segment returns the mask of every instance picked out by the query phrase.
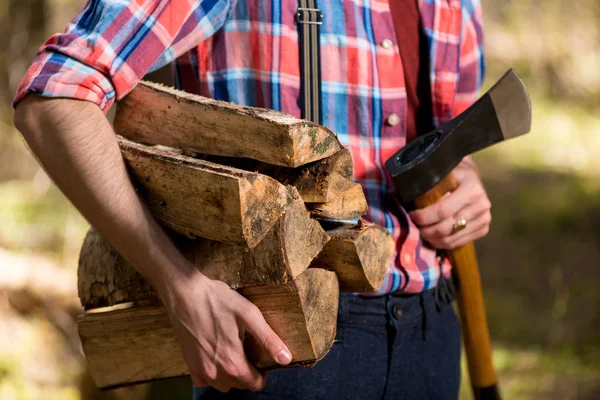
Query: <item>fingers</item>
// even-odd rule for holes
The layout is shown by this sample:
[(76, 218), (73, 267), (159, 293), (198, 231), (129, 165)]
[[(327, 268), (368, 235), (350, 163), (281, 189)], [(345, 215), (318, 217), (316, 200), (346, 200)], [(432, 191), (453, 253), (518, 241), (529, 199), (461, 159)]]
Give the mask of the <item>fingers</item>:
[(427, 226), (439, 223), (447, 219), (452, 217), (456, 214), (468, 204), (473, 201), (473, 199), (477, 194), (470, 190), (469, 187), (459, 186), (454, 192), (442, 198), (436, 203), (422, 209), (411, 211), (409, 215), (416, 225), (421, 226)]
[(409, 214), (414, 223), (420, 227), (433, 225), (453, 217), (468, 205), (477, 203), (481, 201), (489, 201), (482, 184), (475, 172), (469, 169), (465, 171), (457, 168), (455, 171), (455, 176), (459, 184), (457, 189), (434, 204), (419, 210), (411, 211)]
[(199, 376), (191, 374), (191, 378), (194, 386), (198, 387), (198, 388), (210, 386), (206, 383), (206, 381)]
[(244, 362), (241, 362), (238, 367), (238, 375), (237, 379), (239, 383), (243, 386), (242, 388), (246, 388), (252, 391), (260, 391), (265, 386), (267, 378), (266, 374), (263, 374), (256, 369), (249, 361), (245, 356), (244, 358)]
[(455, 220), (460, 217), (465, 219), (467, 222), (467, 227), (466, 229), (472, 226), (475, 220), (484, 214), (489, 213), (491, 205), (488, 199), (482, 199), (482, 200), (467, 206), (459, 211), (454, 215), (439, 222), (428, 226), (420, 227), (421, 238), (430, 242), (435, 239), (449, 236), (453, 234)]
[(467, 227), (461, 231), (447, 235), (437, 236), (427, 238), (423, 237), (426, 240), (434, 247), (440, 249), (453, 249), (480, 238), (484, 236), (488, 233), (491, 220), (491, 213), (488, 211), (483, 213), (471, 220), (467, 220)]
[(239, 389), (248, 389), (254, 391), (258, 391), (262, 389), (266, 383), (266, 374), (262, 374), (252, 366), (244, 353), (240, 342), (239, 350), (228, 360), (217, 360), (213, 363), (208, 363), (200, 368), (200, 372), (192, 374), (192, 380), (197, 387), (210, 386), (224, 393), (234, 388)]
[(197, 302), (205, 301), (206, 306), (192, 309), (206, 311), (193, 315), (195, 319), (185, 320), (175, 317), (175, 326), (181, 345), (183, 357), (189, 368), (192, 380), (197, 387), (210, 386), (223, 393), (230, 391), (232, 388), (258, 391), (262, 389), (266, 383), (266, 375), (258, 371), (250, 362), (245, 354), (243, 342), (247, 324), (241, 317), (256, 311), (264, 324), (266, 324), (262, 315), (254, 305), (226, 285), (212, 281), (210, 288), (200, 293), (210, 292), (210, 296)]
[(263, 349), (273, 360), (282, 365), (286, 365), (290, 363), (292, 359), (292, 356), (286, 345), (282, 341), (266, 322), (259, 309), (255, 305), (251, 305), (249, 312), (245, 313), (242, 317), (248, 331)]

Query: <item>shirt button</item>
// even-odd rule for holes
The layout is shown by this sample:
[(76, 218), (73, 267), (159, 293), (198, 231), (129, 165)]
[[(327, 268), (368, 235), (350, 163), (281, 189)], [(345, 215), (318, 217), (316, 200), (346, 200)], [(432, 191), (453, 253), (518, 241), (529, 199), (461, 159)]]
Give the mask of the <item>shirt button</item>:
[(400, 123), (400, 119), (398, 115), (396, 113), (392, 113), (387, 119), (387, 123), (391, 126), (394, 126)]
[(392, 40), (388, 39), (384, 39), (383, 41), (382, 39), (381, 46), (385, 49), (389, 49), (393, 47), (393, 43)]
[(400, 305), (401, 304), (394, 304), (392, 307), (392, 313), (395, 318), (398, 319), (403, 315), (403, 311)]
[(412, 258), (410, 254), (406, 253), (405, 253), (402, 258), (404, 263), (408, 265), (409, 264), (412, 262)]

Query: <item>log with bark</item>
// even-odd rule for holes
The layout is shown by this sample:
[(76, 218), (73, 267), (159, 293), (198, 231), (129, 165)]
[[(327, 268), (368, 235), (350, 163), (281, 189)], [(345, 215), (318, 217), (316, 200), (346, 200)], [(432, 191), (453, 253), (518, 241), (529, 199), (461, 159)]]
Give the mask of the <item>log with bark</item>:
[(171, 229), (191, 237), (201, 237), (209, 239), (246, 245), (250, 247), (256, 246), (272, 228), (291, 200), (288, 189), (274, 179), (264, 175), (220, 165), (149, 146), (142, 145), (120, 138), (119, 143), (123, 157), (137, 189), (154, 216)]
[(340, 290), (348, 292), (370, 292), (378, 290), (383, 282), (387, 270), (394, 254), (394, 241), (388, 230), (375, 224), (368, 224), (361, 220), (355, 225), (343, 224), (326, 230), (331, 238), (316, 259), (312, 262), (311, 266), (328, 269), (336, 272), (340, 283)]
[[(130, 302), (131, 307), (115, 310), (88, 312), (79, 319), (79, 332), (91, 374), (99, 388), (115, 387), (159, 379), (187, 375), (189, 370), (184, 362), (166, 311), (162, 306), (148, 304), (138, 305)], [(289, 348), (292, 355), (292, 361), (289, 367), (312, 365), (325, 356), (333, 344), (335, 336), (338, 300), (339, 296), (337, 278), (333, 272), (312, 267), (288, 283), (272, 286), (258, 286), (241, 289), (240, 292), (260, 309), (267, 322)], [(268, 357), (248, 334), (244, 344), (250, 360), (261, 369), (277, 367), (276, 363)]]
[(132, 92), (119, 102), (114, 122), (115, 132), (138, 143), (158, 144), (193, 152), (236, 157), (246, 157), (277, 165), (296, 167), (330, 156), (342, 148), (335, 134), (325, 127), (277, 111), (243, 106), (198, 96), (150, 82), (140, 82)]
[[(319, 253), (329, 238), (318, 222), (311, 218), (297, 192), (292, 190), (292, 201), (270, 231), (258, 245), (251, 249), (246, 246), (201, 239), (191, 239), (178, 235), (171, 234), (171, 238), (184, 255), (209, 278), (221, 280), (235, 289), (258, 285), (277, 285), (285, 283), (304, 272), (311, 262)], [(153, 298), (157, 295), (150, 285), (94, 230), (90, 230), (85, 238), (80, 255), (78, 274), (78, 292), (85, 309)]]

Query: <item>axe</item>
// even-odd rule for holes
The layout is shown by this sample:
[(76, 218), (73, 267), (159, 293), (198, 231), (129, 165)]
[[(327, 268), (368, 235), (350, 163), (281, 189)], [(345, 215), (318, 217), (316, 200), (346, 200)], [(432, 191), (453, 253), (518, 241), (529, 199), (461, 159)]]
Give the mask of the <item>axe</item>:
[[(457, 184), (452, 171), (465, 156), (494, 144), (529, 132), (531, 124), (531, 104), (526, 88), (517, 73), (511, 69), (486, 93), (463, 113), (439, 128), (417, 138), (387, 160), (385, 165), (393, 181), (400, 200), (407, 208), (417, 209), (424, 208), (436, 202), (447, 193), (457, 189)], [(457, 288), (457, 299), (470, 378), (475, 399), (500, 399), (495, 371), (493, 367), (490, 340), (475, 249), (472, 242), (447, 252), (453, 266), (453, 278)]]

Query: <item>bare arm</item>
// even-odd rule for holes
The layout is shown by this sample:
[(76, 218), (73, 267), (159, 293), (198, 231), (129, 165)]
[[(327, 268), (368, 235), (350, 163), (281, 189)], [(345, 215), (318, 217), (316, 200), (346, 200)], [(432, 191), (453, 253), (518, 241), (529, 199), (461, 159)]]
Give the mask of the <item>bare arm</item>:
[(276, 361), (286, 365), (291, 359), (289, 351), (268, 325), (257, 308), (222, 282), (209, 280), (181, 255), (144, 207), (130, 182), (111, 126), (101, 111), (95, 104), (84, 101), (68, 99), (48, 99), (29, 94), (16, 108), (14, 120), (35, 155), (57, 185), (96, 229), (154, 286), (167, 308), (186, 362), (196, 386), (209, 385), (226, 392), (232, 387), (259, 390), (264, 384), (267, 378), (250, 365), (244, 353), (241, 338), (247, 330)]

